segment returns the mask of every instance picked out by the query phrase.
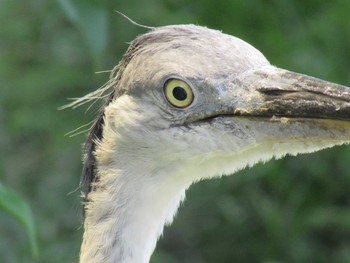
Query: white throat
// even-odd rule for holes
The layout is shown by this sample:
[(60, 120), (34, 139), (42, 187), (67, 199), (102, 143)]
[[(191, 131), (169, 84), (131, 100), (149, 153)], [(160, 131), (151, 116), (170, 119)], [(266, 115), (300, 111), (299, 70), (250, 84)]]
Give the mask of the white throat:
[[(81, 262), (98, 263), (144, 263), (149, 262), (150, 257), (154, 249), (158, 238), (163, 231), (164, 225), (171, 222), (179, 204), (183, 200), (186, 188), (184, 185), (174, 182), (169, 182), (169, 177), (160, 175), (140, 174), (134, 175), (116, 171), (114, 172), (115, 178), (108, 178), (104, 185), (111, 184), (102, 191), (97, 191), (92, 193), (90, 198), (94, 201), (88, 204), (85, 222), (85, 230), (81, 252)], [(137, 177), (137, 180), (131, 180), (125, 181), (125, 177), (133, 178)]]

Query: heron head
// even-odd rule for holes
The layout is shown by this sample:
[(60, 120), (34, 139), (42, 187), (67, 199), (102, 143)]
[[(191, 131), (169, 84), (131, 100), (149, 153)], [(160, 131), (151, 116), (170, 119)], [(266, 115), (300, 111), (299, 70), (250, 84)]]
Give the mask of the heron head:
[(122, 61), (112, 75), (113, 90), (97, 123), (91, 133), (91, 143), (96, 136), (100, 141), (95, 150), (99, 165), (112, 166), (116, 161), (120, 167), (132, 160), (134, 169), (138, 167), (146, 167), (151, 170), (167, 169), (170, 174), (174, 172), (189, 183), (202, 178), (231, 173), (248, 165), (290, 154), (306, 153), (350, 141), (350, 90), (346, 87), (274, 67), (268, 61), (259, 51), (244, 41), (217, 31), (197, 26), (168, 26), (159, 28), (139, 37), (132, 42)]
[(100, 96), (102, 91), (109, 91), (106, 101), (90, 131), (85, 150), (86, 154), (81, 183), (83, 193), (87, 201), (85, 208), (86, 216), (84, 223), (85, 230), (81, 253), (81, 262), (148, 262), (165, 224), (171, 222), (179, 204), (183, 200), (186, 188), (193, 182), (205, 178), (232, 173), (246, 166), (290, 154), (306, 153), (350, 142), (350, 90), (346, 87), (274, 67), (267, 60), (258, 50), (239, 39), (216, 31), (196, 26), (168, 26), (155, 29), (133, 41), (120, 63), (113, 71), (110, 80), (105, 87), (75, 102), (74, 106)]

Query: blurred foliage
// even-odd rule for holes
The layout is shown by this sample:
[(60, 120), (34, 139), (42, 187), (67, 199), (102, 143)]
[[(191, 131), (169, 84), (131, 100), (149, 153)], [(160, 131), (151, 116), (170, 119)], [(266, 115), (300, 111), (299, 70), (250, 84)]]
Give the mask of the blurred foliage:
[[(114, 11), (119, 10), (142, 24), (153, 26), (187, 23), (205, 25), (239, 37), (259, 48), (273, 64), (350, 86), (350, 1), (250, 0), (245, 1), (223, 0), (178, 0), (146, 1), (87, 0), (27, 1), (1, 0), (0, 8), (0, 182), (25, 196), (32, 207), (39, 237), (40, 257), (32, 261), (26, 235), (17, 221), (0, 211), (0, 262), (77, 262), (82, 231), (81, 226), (82, 221), (78, 186), (81, 167), (80, 147), (85, 135), (70, 137), (63, 135), (91, 121), (95, 110), (85, 113), (84, 109), (57, 111), (57, 107), (67, 103), (66, 98), (81, 96), (96, 89), (108, 79), (108, 74), (97, 74), (93, 72), (111, 69), (118, 61), (130, 41), (145, 30), (131, 24)], [(245, 170), (233, 176), (199, 183), (188, 190), (187, 199), (173, 225), (167, 228), (152, 258), (152, 263), (165, 262), (262, 262), (266, 263), (289, 262), (350, 262), (350, 184), (350, 147), (338, 147), (315, 154), (296, 157), (289, 157)]]
[(29, 244), (31, 248), (31, 253), (34, 258), (38, 257), (38, 250), (37, 237), (35, 227), (33, 220), (33, 216), (28, 203), (25, 199), (15, 192), (7, 188), (0, 183), (0, 209), (13, 217), (22, 225), (26, 232), (29, 238)]

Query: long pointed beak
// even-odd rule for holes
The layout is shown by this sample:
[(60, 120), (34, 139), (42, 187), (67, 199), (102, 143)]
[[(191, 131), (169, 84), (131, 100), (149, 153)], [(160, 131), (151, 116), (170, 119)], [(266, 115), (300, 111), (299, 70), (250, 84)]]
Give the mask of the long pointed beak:
[[(202, 145), (199, 162), (205, 167), (209, 177), (217, 170), (213, 168), (220, 167), (221, 173), (228, 174), (250, 165), (269, 160), (273, 157), (280, 158), (287, 154), (294, 155), (313, 152), (330, 147), (350, 143), (350, 88), (311, 77), (270, 66), (266, 66), (259, 69), (248, 71), (231, 79), (217, 83), (214, 89), (204, 88), (199, 90), (200, 94), (206, 95), (200, 103), (194, 116), (201, 116), (197, 120), (190, 122), (190, 129), (197, 135), (190, 138), (196, 138), (196, 143)], [(194, 147), (193, 157), (198, 155), (198, 148)], [(211, 163), (215, 163), (215, 167), (210, 166)], [(206, 161), (215, 159), (215, 162)], [(178, 136), (183, 136), (183, 132)]]
[(312, 119), (343, 120), (350, 121), (350, 88), (305, 75), (270, 66), (253, 71), (248, 72), (233, 80), (233, 84), (237, 87), (240, 87), (238, 92), (240, 97), (235, 106), (234, 115), (262, 117), (312, 118)]

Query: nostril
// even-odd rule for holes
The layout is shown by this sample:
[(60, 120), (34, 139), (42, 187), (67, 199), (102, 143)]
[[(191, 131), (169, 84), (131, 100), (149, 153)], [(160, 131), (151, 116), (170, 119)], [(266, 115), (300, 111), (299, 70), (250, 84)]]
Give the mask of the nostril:
[(260, 86), (258, 89), (259, 92), (267, 95), (276, 96), (281, 96), (298, 92), (299, 91), (293, 90), (283, 89), (283, 88), (275, 86)]

